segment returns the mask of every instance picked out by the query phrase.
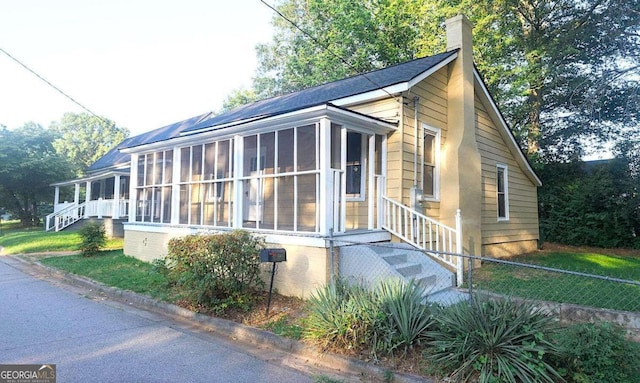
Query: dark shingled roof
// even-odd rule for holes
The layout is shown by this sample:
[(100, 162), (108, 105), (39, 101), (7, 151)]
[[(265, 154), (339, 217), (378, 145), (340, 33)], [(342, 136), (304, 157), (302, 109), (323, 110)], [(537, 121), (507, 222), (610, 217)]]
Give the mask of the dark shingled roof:
[(357, 95), (410, 81), (436, 66), (457, 52), (452, 51), (417, 59), (371, 72), (350, 77), (288, 94), (259, 101), (239, 107), (219, 115), (205, 114), (182, 121), (127, 139), (89, 167), (88, 172), (94, 172), (130, 161), (130, 154), (120, 153), (120, 149), (163, 141), (180, 136), (181, 134), (216, 126), (237, 123), (244, 121), (265, 118), (311, 107), (326, 104), (334, 100)]
[(130, 154), (120, 153), (120, 149), (167, 140), (179, 136), (181, 132), (208, 117), (212, 113), (208, 113), (197, 116), (172, 124), (126, 139), (95, 162), (86, 170), (91, 173), (111, 167), (130, 162)]
[(292, 93), (259, 101), (239, 107), (225, 113), (212, 117), (184, 130), (186, 132), (253, 119), (264, 118), (328, 103), (331, 101), (364, 93), (410, 81), (432, 68), (456, 53), (456, 51), (451, 51), (398, 64), (382, 69), (371, 72), (350, 77)]

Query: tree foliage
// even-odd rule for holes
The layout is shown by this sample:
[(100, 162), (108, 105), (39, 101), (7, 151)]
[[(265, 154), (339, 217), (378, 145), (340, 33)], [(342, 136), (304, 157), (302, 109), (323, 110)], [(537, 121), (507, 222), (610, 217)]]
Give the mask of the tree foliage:
[(596, 161), (584, 163), (579, 161), (571, 163), (558, 163), (546, 164), (541, 170), (541, 175), (546, 181), (539, 192), (539, 208), (541, 232), (544, 240), (574, 245), (585, 245), (603, 247), (627, 247), (640, 248), (640, 180), (629, 172), (629, 162), (625, 157), (612, 160)]
[(273, 42), (257, 46), (259, 65), (253, 88), (259, 97), (276, 95), (442, 51), (444, 47), (444, 32), (440, 26), (445, 19), (460, 13), (466, 14), (474, 25), (474, 42), (476, 63), (489, 88), (525, 149), (531, 154), (563, 159), (580, 154), (585, 142), (602, 142), (637, 130), (638, 123), (640, 55), (640, 0), (371, 0), (357, 2), (346, 0), (282, 0), (278, 10), (308, 34), (304, 33), (279, 16), (273, 16), (274, 31)]
[(34, 123), (27, 123), (23, 127), (13, 130), (9, 130), (5, 127), (0, 127), (0, 204), (19, 217), (23, 225), (27, 226), (38, 224), (40, 214), (37, 208), (41, 202), (52, 198), (50, 184), (72, 176), (69, 164), (55, 150), (52, 144), (54, 133)]
[(93, 116), (86, 113), (75, 114), (66, 112), (59, 122), (54, 122), (51, 126), (51, 130), (58, 135), (52, 143), (57, 152), (67, 158), (77, 176), (80, 176), (94, 162), (125, 139), (129, 134), (128, 129), (116, 126), (114, 122), (105, 118)]

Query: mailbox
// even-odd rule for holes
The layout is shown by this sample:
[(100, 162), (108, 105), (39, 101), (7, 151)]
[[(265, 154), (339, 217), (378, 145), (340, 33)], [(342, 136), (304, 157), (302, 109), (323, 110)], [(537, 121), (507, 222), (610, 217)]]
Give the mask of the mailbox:
[(261, 262), (282, 262), (286, 261), (286, 249), (282, 248), (267, 248), (261, 250), (259, 254), (260, 256)]

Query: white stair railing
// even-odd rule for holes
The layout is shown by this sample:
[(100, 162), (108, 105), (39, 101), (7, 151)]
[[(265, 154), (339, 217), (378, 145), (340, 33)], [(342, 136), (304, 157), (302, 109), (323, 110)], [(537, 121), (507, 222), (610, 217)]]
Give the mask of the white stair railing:
[(459, 208), (456, 214), (456, 227), (452, 228), (385, 196), (382, 196), (383, 212), (383, 228), (406, 242), (428, 253), (435, 258), (452, 267), (456, 270), (458, 286), (463, 283), (463, 259), (455, 254), (462, 254), (461, 215)]
[(69, 206), (54, 213), (47, 215), (45, 219), (45, 225), (46, 231), (55, 230), (56, 232), (62, 230), (67, 227), (71, 225), (81, 219), (84, 218), (85, 212), (86, 203), (81, 203), (83, 204)]

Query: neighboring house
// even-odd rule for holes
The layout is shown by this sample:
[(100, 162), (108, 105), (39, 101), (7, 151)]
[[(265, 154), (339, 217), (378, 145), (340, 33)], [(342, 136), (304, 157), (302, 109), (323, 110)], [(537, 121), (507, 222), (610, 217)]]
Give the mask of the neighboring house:
[[(507, 256), (536, 249), (538, 237), (537, 188), (542, 184), (522, 153), (472, 62), (471, 27), (466, 18), (460, 16), (447, 20), (447, 52), (243, 106), (219, 115), (203, 115), (128, 139), (91, 166), (88, 178), (56, 185), (76, 185), (75, 201), (46, 220), (60, 222), (65, 217), (103, 216), (128, 217), (124, 225), (124, 253), (149, 261), (166, 255), (168, 239), (208, 229), (213, 230), (247, 229), (264, 235), (268, 245), (287, 248), (287, 262), (282, 264), (275, 286), (285, 294), (304, 296), (330, 279), (329, 235), (344, 241), (372, 242), (401, 241), (429, 250), (462, 279), (461, 264), (455, 257), (439, 255), (435, 252), (462, 252), (477, 255)], [(88, 204), (79, 203), (79, 188), (85, 185)]]

